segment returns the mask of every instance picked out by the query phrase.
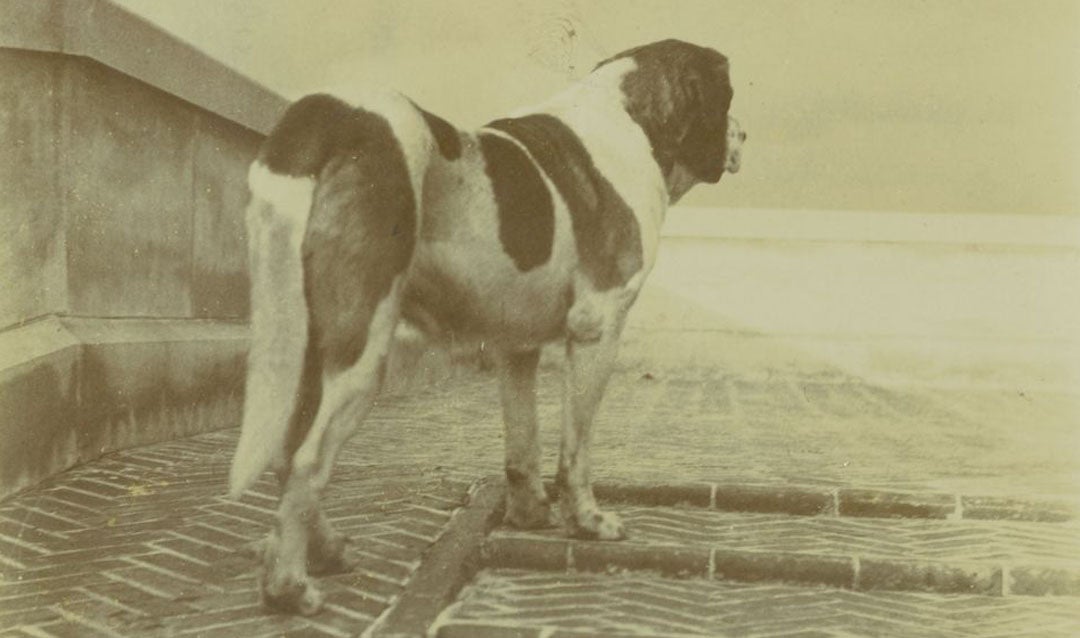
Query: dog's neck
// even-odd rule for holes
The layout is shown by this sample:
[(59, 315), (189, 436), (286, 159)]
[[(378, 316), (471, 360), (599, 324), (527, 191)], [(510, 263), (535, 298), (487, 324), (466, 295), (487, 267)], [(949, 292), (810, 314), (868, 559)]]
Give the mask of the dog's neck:
[(675, 163), (665, 177), (665, 183), (669, 199), (669, 205), (673, 205), (679, 201), (687, 192), (700, 182), (693, 174), (679, 163)]
[[(577, 110), (588, 103), (590, 112), (602, 117), (612, 117), (616, 112), (627, 117), (627, 124), (643, 134), (643, 142), (649, 145), (656, 166), (663, 181), (669, 204), (674, 204), (692, 188), (700, 182), (691, 172), (677, 162), (664, 161), (657, 153), (655, 132), (651, 132), (642, 119), (643, 108), (632, 102), (634, 96), (627, 93), (624, 82), (628, 75), (639, 69), (633, 59), (627, 58), (603, 65), (543, 104), (516, 112), (512, 116), (523, 115), (540, 110), (565, 114), (571, 110)], [(611, 110), (605, 112), (605, 107)]]

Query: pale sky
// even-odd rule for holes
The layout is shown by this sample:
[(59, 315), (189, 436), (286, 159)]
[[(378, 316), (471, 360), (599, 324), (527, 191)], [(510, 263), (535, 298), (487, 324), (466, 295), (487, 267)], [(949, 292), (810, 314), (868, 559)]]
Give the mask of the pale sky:
[(682, 201), (688, 205), (759, 208), (1080, 214), (1080, 0), (515, 0), (482, 2), (462, 0), (116, 0), (121, 4), (289, 98), (346, 83), (377, 83), (398, 88), (461, 127), (475, 126), (544, 98), (587, 71), (599, 59), (638, 44), (673, 37), (716, 48), (731, 58), (735, 98), (732, 109), (750, 135), (741, 172), (712, 187), (699, 187)]

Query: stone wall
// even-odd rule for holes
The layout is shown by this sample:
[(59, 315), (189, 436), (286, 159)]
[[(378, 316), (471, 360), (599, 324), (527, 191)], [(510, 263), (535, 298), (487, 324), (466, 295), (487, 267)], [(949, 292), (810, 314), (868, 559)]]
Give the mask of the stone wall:
[[(247, 342), (248, 284), (244, 210), (247, 198), (246, 171), (262, 139), (284, 109), (287, 101), (148, 23), (103, 0), (0, 0), (0, 174), (0, 498), (31, 485), (57, 472), (118, 449), (239, 424)], [(393, 349), (387, 375), (390, 392), (446, 377), (455, 362), (470, 358), (468, 345), (458, 350), (463, 359), (416, 342), (399, 341)]]
[(285, 106), (284, 100), (119, 8), (101, 0), (0, 1), (0, 142), (6, 150), (0, 157), (0, 429), (0, 496), (22, 489), (58, 471), (115, 449), (236, 424), (241, 398), (248, 309), (244, 215), (247, 168), (265, 131)]

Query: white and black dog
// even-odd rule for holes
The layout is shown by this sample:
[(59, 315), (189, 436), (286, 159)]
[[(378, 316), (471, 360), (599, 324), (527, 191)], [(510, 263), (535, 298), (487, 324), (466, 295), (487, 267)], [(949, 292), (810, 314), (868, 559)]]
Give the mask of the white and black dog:
[(698, 182), (714, 183), (739, 167), (739, 147), (745, 137), (728, 113), (733, 94), (727, 57), (712, 49), (670, 39), (626, 51), (600, 63), (589, 76), (547, 102), (471, 132), (462, 131), (396, 93), (380, 93), (355, 101), (327, 94), (309, 95), (292, 104), (267, 138), (248, 174), (252, 197), (247, 213), (252, 289), (252, 333), (242, 430), (230, 477), (230, 492), (237, 497), (268, 467), (276, 469), (283, 488), (276, 525), (264, 547), (262, 585), (264, 600), (273, 607), (308, 614), (319, 610), (322, 598), (307, 576), (347, 569), (343, 538), (331, 528), (318, 503), (338, 451), (363, 420), (379, 390), (395, 328), (402, 319), (435, 336), (479, 337), (495, 348), (506, 433), (507, 523), (528, 529), (556, 523), (540, 476), (534, 379), (541, 345), (556, 340), (566, 341), (566, 376), (560, 457), (556, 479), (561, 517), (572, 537), (612, 540), (625, 536), (618, 517), (598, 509), (589, 480), (590, 426), (612, 368), (625, 318), (653, 264), (666, 209)]

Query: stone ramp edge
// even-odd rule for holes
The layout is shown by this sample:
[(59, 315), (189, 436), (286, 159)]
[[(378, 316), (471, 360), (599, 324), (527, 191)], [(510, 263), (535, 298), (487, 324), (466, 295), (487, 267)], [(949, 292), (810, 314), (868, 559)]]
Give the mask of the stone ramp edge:
[(483, 567), (490, 569), (523, 569), (541, 571), (581, 571), (599, 573), (641, 571), (678, 579), (699, 578), (740, 582), (779, 582), (791, 584), (821, 585), (858, 591), (903, 591), (948, 594), (971, 594), (993, 596), (1080, 596), (1080, 568), (997, 561), (904, 559), (884, 557), (739, 549), (632, 542), (602, 543), (533, 536), (508, 536), (490, 536), (483, 546)]
[(423, 636), (445, 608), (452, 604), (463, 587), (474, 578), (482, 564), (482, 546), (489, 533), (503, 517), (504, 485), (498, 478), (486, 477), (475, 482), (469, 490), (467, 502), (455, 512), (441, 535), (425, 552), (417, 569), (411, 576), (405, 588), (383, 614), (361, 635), (367, 638), (387, 638), (401, 636)]
[[(744, 484), (699, 482), (676, 484), (644, 484), (617, 482), (595, 482), (594, 493), (600, 501), (650, 506), (688, 506), (727, 511), (783, 514), (806, 516), (828, 516), (973, 520), (1006, 520), (1039, 523), (1063, 523), (1080, 519), (1080, 503), (1064, 500), (1042, 499), (1023, 499), (1005, 496), (969, 495), (930, 491), (907, 491), (852, 487), (818, 487), (788, 484)], [(549, 492), (555, 491), (553, 486), (549, 486)]]

